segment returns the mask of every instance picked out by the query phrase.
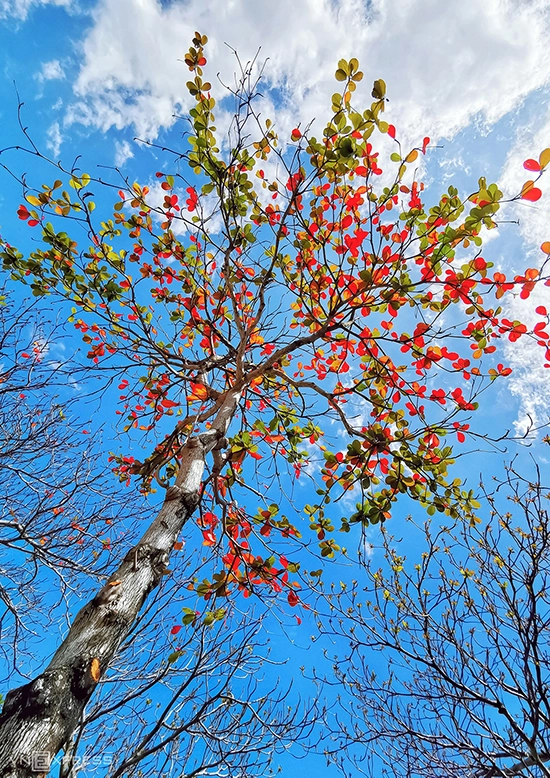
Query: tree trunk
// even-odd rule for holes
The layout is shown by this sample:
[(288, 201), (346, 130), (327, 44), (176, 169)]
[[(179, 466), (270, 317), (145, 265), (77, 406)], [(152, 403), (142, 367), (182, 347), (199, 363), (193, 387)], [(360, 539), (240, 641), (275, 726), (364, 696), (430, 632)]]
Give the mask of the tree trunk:
[(176, 539), (198, 504), (207, 455), (224, 436), (238, 403), (240, 394), (236, 392), (227, 392), (210, 430), (189, 439), (184, 450), (175, 486), (168, 489), (162, 508), (141, 539), (126, 555), (118, 568), (105, 585), (77, 614), (67, 636), (44, 671), (32, 681), (7, 693), (0, 719), (0, 778), (25, 778), (48, 772), (52, 759), (70, 743), (71, 737), (81, 721), (84, 709), (100, 679), (104, 675), (122, 642), (129, 632), (147, 596), (160, 583)]

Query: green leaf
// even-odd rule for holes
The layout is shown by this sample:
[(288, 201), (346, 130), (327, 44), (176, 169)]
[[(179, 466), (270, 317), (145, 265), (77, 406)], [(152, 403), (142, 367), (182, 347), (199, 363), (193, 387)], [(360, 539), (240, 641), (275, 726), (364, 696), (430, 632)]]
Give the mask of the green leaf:
[(383, 79), (379, 79), (374, 82), (372, 93), (372, 97), (378, 100), (384, 99), (386, 94), (386, 84)]
[(349, 67), (348, 62), (344, 59), (340, 59), (338, 63), (338, 69), (343, 71), (346, 75), (346, 77), (348, 76), (349, 72)]

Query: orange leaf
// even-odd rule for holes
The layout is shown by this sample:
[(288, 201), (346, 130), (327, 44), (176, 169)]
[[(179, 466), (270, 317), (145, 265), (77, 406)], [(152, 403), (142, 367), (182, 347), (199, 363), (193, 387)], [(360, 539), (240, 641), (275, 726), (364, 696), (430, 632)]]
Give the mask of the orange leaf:
[(191, 392), (187, 399), (191, 401), (196, 400), (200, 400), (202, 401), (208, 399), (208, 391), (204, 384), (200, 383), (190, 382)]
[(550, 241), (546, 241), (541, 245), (541, 249), (545, 254), (550, 255)]
[(100, 664), (99, 659), (93, 658), (91, 663), (90, 670), (91, 675), (93, 680), (97, 683), (99, 681), (101, 673), (100, 670)]

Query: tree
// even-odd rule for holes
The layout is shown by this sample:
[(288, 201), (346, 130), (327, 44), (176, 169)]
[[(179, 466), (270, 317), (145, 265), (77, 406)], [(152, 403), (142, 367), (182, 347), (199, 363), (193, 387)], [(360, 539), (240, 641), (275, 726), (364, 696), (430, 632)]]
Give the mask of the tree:
[[(67, 381), (84, 380), (84, 374), (68, 361), (61, 361), (50, 356), (58, 345), (59, 329), (53, 321), (49, 323), (37, 303), (15, 305), (2, 293), (0, 300), (0, 474), (2, 485), (2, 498), (0, 504), (0, 630), (2, 654), (10, 677), (17, 677), (23, 654), (26, 658), (38, 649), (28, 641), (35, 641), (37, 630), (46, 631), (63, 608), (63, 600), (77, 576), (88, 577), (87, 586), (96, 586), (112, 564), (107, 551), (117, 552), (118, 540), (106, 541), (104, 532), (115, 521), (126, 528), (121, 542), (127, 544), (132, 535), (132, 520), (139, 520), (140, 510), (136, 500), (116, 489), (104, 472), (94, 470), (92, 464), (98, 452), (92, 436), (82, 437), (85, 423), (75, 421), (75, 390), (65, 387)], [(56, 582), (59, 602), (44, 607), (44, 589), (53, 590), (52, 581)], [(96, 547), (84, 540), (98, 537)]]
[(346, 714), (341, 720), (338, 749), (328, 747), (346, 774), (475, 778), (537, 777), (550, 775), (550, 718), (548, 688), (550, 675), (549, 608), (549, 555), (548, 490), (538, 478), (526, 479), (510, 467), (504, 480), (486, 497), (491, 518), (482, 525), (470, 526), (460, 522), (443, 528), (427, 523), (422, 529), (423, 541), (414, 557), (404, 553), (401, 543), (383, 531), (383, 563), (377, 553), (366, 564), (353, 590), (332, 598), (331, 621), (323, 628), (330, 634), (345, 639), (348, 648), (333, 667)]
[[(101, 451), (82, 423), (83, 399), (76, 390), (86, 385), (86, 372), (73, 362), (58, 360), (61, 349), (59, 326), (45, 324), (46, 317), (36, 301), (28, 306), (10, 304), (4, 295), (0, 309), (0, 470), (4, 492), (0, 512), (0, 630), (6, 673), (1, 679), (4, 685), (39, 667), (48, 648), (39, 638), (69, 619), (68, 602), (74, 589), (89, 590), (106, 581), (119, 550), (131, 543), (145, 514), (136, 495), (121, 490), (96, 462)], [(169, 585), (162, 586), (118, 649), (116, 673), (109, 683), (100, 687), (94, 704), (84, 714), (58, 762), (61, 776), (76, 775), (80, 769), (102, 766), (113, 776), (144, 771), (185, 770), (185, 775), (269, 774), (271, 759), (295, 737), (305, 737), (316, 717), (315, 707), (294, 706), (287, 687), (262, 679), (262, 668), (269, 655), (258, 639), (263, 618), (227, 614), (223, 622), (198, 624), (186, 634), (178, 635), (181, 626), (168, 625), (167, 601), (173, 606), (196, 566), (183, 559), (175, 563)], [(35, 775), (47, 768), (47, 753), (32, 750), (20, 766)], [(166, 631), (174, 634), (173, 652), (167, 654)], [(187, 607), (184, 622), (192, 625), (198, 616)], [(128, 729), (123, 721), (136, 722)]]
[[(68, 171), (57, 165), (55, 181), (33, 190), (23, 176), (25, 199), (18, 212), (21, 219), (41, 231), (40, 245), (26, 254), (4, 241), (0, 257), (12, 278), (29, 284), (35, 296), (55, 295), (73, 304), (69, 319), (85, 341), (96, 374), (119, 381), (121, 417), (130, 436), (136, 429), (149, 456), (137, 458), (135, 448), (113, 454), (115, 470), (124, 483), (139, 477), (142, 490), (165, 489), (161, 510), (103, 587), (79, 613), (48, 667), (33, 682), (8, 694), (0, 721), (0, 759), (15, 764), (31, 747), (57, 753), (75, 730), (90, 697), (133, 625), (148, 595), (162, 580), (174, 543), (198, 508), (198, 526), (220, 569), (193, 584), (196, 593), (215, 606), (204, 615), (208, 622), (224, 618), (224, 602), (235, 592), (268, 596), (283, 592), (292, 608), (300, 602), (301, 529), (283, 484), (283, 466), (297, 479), (316, 479), (308, 464), (317, 456), (324, 458), (315, 503), (303, 506), (323, 559), (339, 553), (329, 504), (354, 488), (360, 497), (355, 513), (342, 519), (341, 531), (386, 521), (401, 494), (433, 512), (476, 522), (476, 495), (448, 473), (454, 458), (448, 435), (463, 443), (480, 393), (511, 370), (492, 358), (501, 338), (533, 337), (546, 349), (546, 311), (534, 331), (502, 314), (499, 300), (512, 289), (526, 299), (545, 271), (529, 269), (509, 280), (480, 255), (483, 229), (492, 229), (504, 194), (481, 178), (478, 190), (463, 199), (453, 186), (429, 207), (413, 165), (429, 147), (429, 137), (409, 151), (402, 149), (393, 126), (383, 120), (386, 83), (375, 81), (371, 107), (359, 113), (351, 99), (362, 77), (357, 60), (340, 61), (335, 75), (343, 90), (332, 98), (332, 117), (317, 140), (310, 128), (294, 128), (289, 143), (279, 147), (274, 124), (257, 113), (253, 65), (243, 67), (233, 91), (235, 110), (227, 137), (217, 145), (211, 85), (204, 79), (206, 37), (197, 33), (185, 60), (193, 79), (186, 85), (196, 102), (189, 119), (188, 150), (164, 150), (173, 159), (173, 173), (157, 172), (157, 189), (124, 180), (105, 182), (74, 168)], [(380, 159), (372, 144), (377, 134), (394, 145), (388, 177), (379, 185)], [(93, 187), (119, 192), (110, 214), (96, 219)], [(517, 198), (538, 199), (537, 179), (527, 182)], [(529, 167), (541, 176), (550, 159), (550, 149)], [(44, 159), (24, 129), (32, 159)], [(335, 427), (321, 427), (319, 419), (328, 415)], [(348, 440), (342, 452), (338, 434)], [(190, 167), (189, 180), (180, 164)]]
[(167, 657), (165, 636), (166, 626), (156, 612), (148, 621), (145, 642), (143, 632), (126, 640), (117, 658), (114, 690), (104, 685), (87, 711), (74, 740), (74, 756), (69, 753), (61, 762), (68, 776), (76, 768), (97, 764), (106, 765), (109, 776), (152, 775), (221, 776), (275, 775), (274, 759), (292, 745), (308, 743), (322, 706), (297, 704), (290, 684), (269, 676), (265, 666), (271, 661), (259, 637), (266, 625), (251, 612), (239, 620), (228, 617), (211, 625), (198, 623), (195, 629), (186, 631), (174, 652)]

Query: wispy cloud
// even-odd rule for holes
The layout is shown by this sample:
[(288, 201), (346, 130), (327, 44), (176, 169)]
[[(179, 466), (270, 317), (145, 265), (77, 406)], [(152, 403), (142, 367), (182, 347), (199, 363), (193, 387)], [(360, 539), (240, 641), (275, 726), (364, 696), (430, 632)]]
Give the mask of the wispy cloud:
[(50, 5), (53, 6), (63, 7), (68, 9), (74, 5), (74, 0), (0, 0), (0, 19), (14, 18), (22, 20), (25, 20), (32, 9), (37, 7)]
[(43, 63), (41, 69), (36, 75), (37, 80), (42, 84), (47, 81), (65, 79), (65, 72), (61, 63), (58, 59), (56, 59)]
[(63, 138), (59, 122), (55, 121), (49, 128), (47, 132), (47, 139), (46, 144), (48, 149), (52, 152), (52, 156), (56, 159), (59, 157)]
[(128, 141), (115, 141), (115, 157), (114, 161), (116, 167), (120, 168), (130, 159), (135, 155), (130, 144)]

